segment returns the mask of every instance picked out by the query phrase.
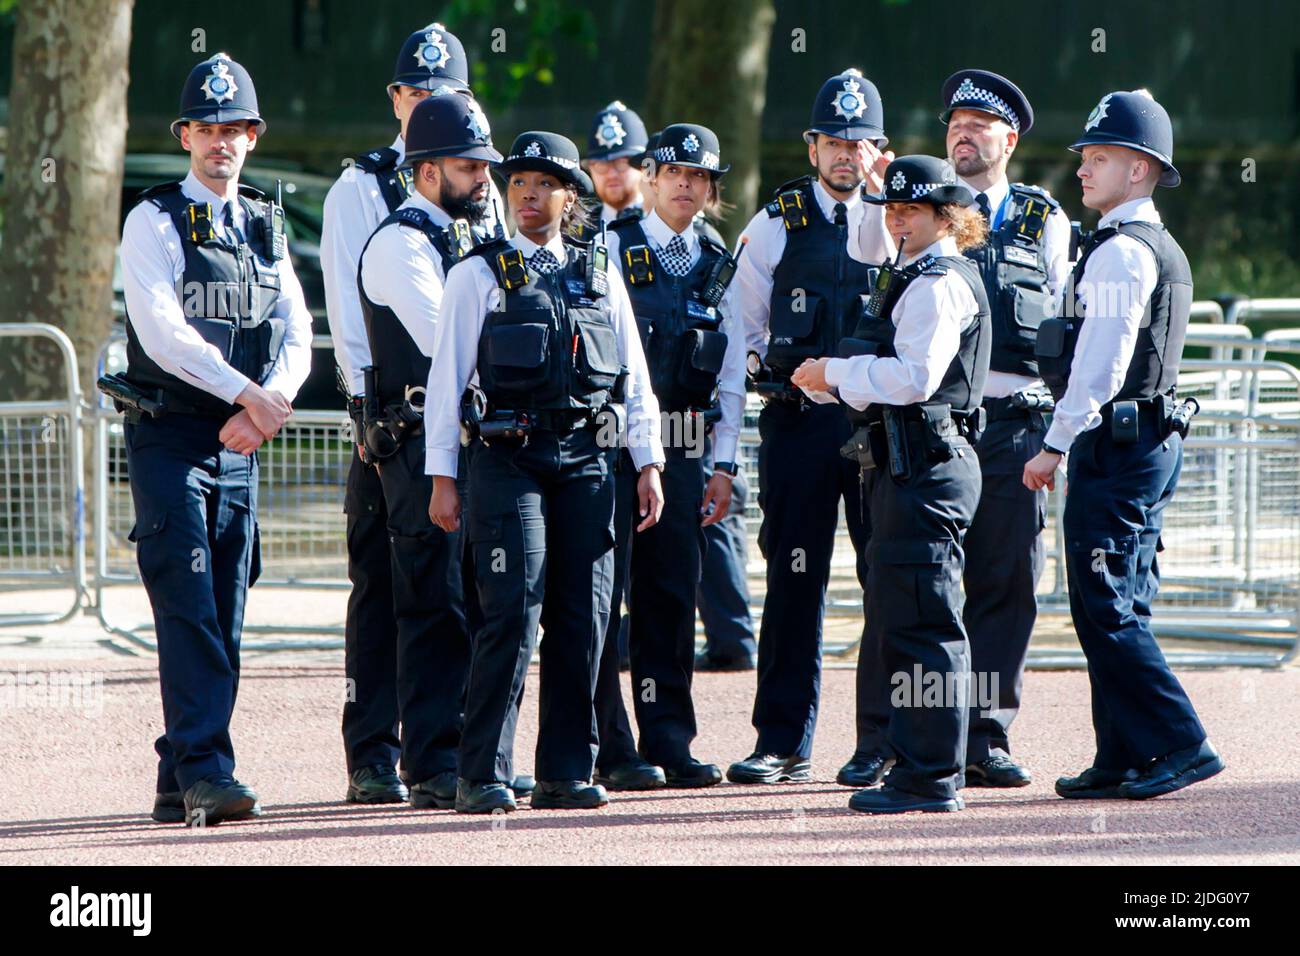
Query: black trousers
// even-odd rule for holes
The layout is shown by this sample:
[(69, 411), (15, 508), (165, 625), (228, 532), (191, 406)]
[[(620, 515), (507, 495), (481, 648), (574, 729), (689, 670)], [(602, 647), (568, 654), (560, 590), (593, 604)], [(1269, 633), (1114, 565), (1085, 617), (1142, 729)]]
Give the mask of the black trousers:
[(345, 623), (345, 675), (348, 681), (348, 691), (343, 710), (342, 729), (348, 772), (376, 763), (395, 767), (400, 757), (397, 691), (397, 629), (394, 617), (392, 580), (387, 511), (378, 470), (363, 463), (354, 449), (348, 475), (344, 504), (349, 578), (352, 584)]
[[(849, 532), (858, 556), (858, 583), (867, 588), (865, 549), (872, 530), (857, 466), (839, 454), (852, 432), (843, 405), (804, 406), (772, 401), (760, 412), (759, 501), (763, 514), (758, 543), (767, 563), (767, 586), (758, 647), (758, 683), (753, 715), (759, 752), (810, 757), (820, 692), (822, 627), (840, 500), (844, 501)], [(883, 741), (888, 715), (888, 686), (877, 667), (880, 652), (864, 629), (859, 669), (858, 750), (871, 749)]]
[(1142, 769), (1150, 760), (1202, 743), (1207, 735), (1187, 694), (1165, 660), (1151, 629), (1151, 606), (1159, 587), (1158, 555), (1163, 514), (1177, 487), (1182, 465), (1182, 442), (1176, 433), (1163, 440), (1156, 414), (1144, 411), (1139, 420), (1139, 441), (1125, 445), (1112, 441), (1107, 422), (1080, 435), (1073, 444), (1068, 463), (1069, 488), (1063, 521), (1072, 619), (1088, 663), (1096, 744), (1095, 767), (1109, 770)]
[(976, 763), (993, 755), (1010, 755), (1008, 731), (1019, 710), (1025, 663), (1037, 613), (1036, 589), (1044, 567), (1043, 529), (1046, 517), (1046, 492), (1028, 490), (1022, 482), (1024, 464), (1041, 450), (1044, 433), (1041, 415), (1025, 412), (1015, 417), (991, 421), (975, 447), (982, 475), (982, 488), (976, 514), (965, 536), (965, 622), (971, 653), (972, 687), (981, 689), (980, 699), (972, 698), (967, 751), (967, 763)]
[(520, 700), (540, 624), (546, 631), (540, 650), (540, 721), (534, 771), (542, 781), (590, 780), (597, 749), (597, 732), (593, 699), (600, 656), (609, 619), (613, 571), (614, 451), (601, 448), (594, 429), (583, 428), (564, 433), (534, 432), (525, 446), (502, 442), (476, 447), (471, 464), (468, 533), (484, 624), (474, 637), (460, 756), (460, 776), (471, 781), (508, 783), (514, 778), (513, 749)]
[(628, 595), (627, 583), (630, 571), (632, 539), (639, 521), (637, 491), (638, 472), (628, 452), (620, 449), (615, 459), (614, 553), (610, 613), (600, 660), (594, 702), (597, 720), (599, 743), (596, 766), (605, 772), (634, 761), (638, 755), (636, 741), (622, 696), (620, 671), (622, 616), (619, 610)]
[(405, 779), (416, 783), (456, 768), (461, 726), (462, 707), (470, 650), (463, 591), (460, 532), (448, 534), (431, 523), (428, 512), (433, 480), (424, 474), (424, 443), (419, 437), (406, 441), (396, 455), (378, 466), (387, 508), (396, 639), (396, 687), (401, 728), (402, 771)]
[[(740, 471), (732, 480), (732, 500), (728, 515), (719, 522), (704, 528), (705, 548), (697, 597), (698, 614), (706, 636), (706, 650), (713, 656), (726, 659), (754, 658), (757, 646), (750, 609), (750, 595), (747, 576), (747, 546), (745, 511), (749, 490), (744, 472)], [(713, 472), (713, 445), (711, 436), (706, 443), (704, 471), (706, 481)]]
[(877, 468), (866, 472), (873, 528), (865, 609), (868, 643), (882, 645), (890, 692), (889, 748), (897, 761), (885, 781), (896, 789), (925, 796), (950, 797), (963, 785), (968, 717), (969, 650), (962, 618), (963, 537), (974, 515), (980, 495), (980, 470), (974, 451), (962, 440), (952, 460), (931, 464), (912, 454), (914, 473), (906, 480), (896, 480)]

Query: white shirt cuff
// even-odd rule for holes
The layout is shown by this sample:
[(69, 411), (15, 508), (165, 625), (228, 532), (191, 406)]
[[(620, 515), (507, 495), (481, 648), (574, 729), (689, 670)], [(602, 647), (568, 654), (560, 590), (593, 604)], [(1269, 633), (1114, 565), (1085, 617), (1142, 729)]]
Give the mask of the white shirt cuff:
[(425, 474), (430, 475), (457, 478), (459, 452), (426, 446)]

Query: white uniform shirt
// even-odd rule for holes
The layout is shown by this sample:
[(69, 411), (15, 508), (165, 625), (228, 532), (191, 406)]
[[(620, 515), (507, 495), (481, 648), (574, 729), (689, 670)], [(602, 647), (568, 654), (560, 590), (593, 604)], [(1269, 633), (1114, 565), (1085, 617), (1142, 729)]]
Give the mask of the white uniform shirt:
[[(829, 360), (826, 369), (827, 382), (844, 402), (861, 411), (871, 404), (906, 405), (926, 401), (935, 393), (959, 349), (961, 336), (978, 314), (978, 303), (968, 284), (952, 270), (941, 276), (919, 276), (908, 284), (893, 307), (891, 317), (896, 329), (894, 341), (896, 357), (866, 356)], [(959, 254), (955, 240), (947, 236), (906, 260), (909, 264), (924, 255), (954, 256)]]
[[(425, 356), (432, 356), (445, 280), (441, 255), (422, 230), (398, 224), (388, 226), (374, 233), (361, 258), (360, 273), (360, 288), (374, 305), (390, 307)], [(398, 209), (415, 208), (426, 212), (437, 227), (446, 227), (451, 221), (451, 216), (416, 190)]]
[[(359, 259), (368, 239), (389, 213), (376, 176), (355, 165), (350, 165), (328, 191), (324, 204), (320, 259), (330, 331), (336, 360), (352, 395), (361, 395), (364, 391), (362, 368), (372, 363), (357, 286)], [(489, 212), (484, 225), (489, 229), (494, 228), (500, 197), (494, 181), (489, 179)], [(405, 159), (405, 140), (399, 134), (390, 146), (397, 154), (397, 163), (400, 167)]]
[[(487, 315), (501, 306), (501, 292), (494, 269), (479, 255), (457, 264), (447, 275), (427, 389), (425, 410), (426, 474), (456, 478), (460, 444), (460, 399), (477, 367), (479, 342)], [(613, 326), (619, 345), (619, 359), (628, 370), (625, 392), (629, 451), (638, 469), (665, 460), (660, 438), (660, 409), (650, 386), (649, 376), (634, 315), (618, 268), (610, 268), (608, 274)], [(558, 235), (545, 246), (562, 266), (568, 262), (568, 251)], [(540, 247), (522, 234), (509, 240), (528, 259)]]
[[(719, 376), (719, 401), (721, 417), (713, 428), (714, 457), (717, 461), (734, 462), (745, 405), (745, 346), (743, 329), (734, 309), (733, 282), (718, 309), (721, 315), (720, 329), (727, 337), (727, 346)], [(656, 254), (660, 254), (676, 234), (653, 209), (640, 223)], [(698, 263), (702, 251), (697, 233), (692, 223), (681, 235), (686, 244), (691, 269)], [(616, 232), (610, 231), (606, 238), (612, 270), (617, 267), (621, 272), (620, 239)]]
[[(741, 319), (745, 335), (745, 352), (754, 351), (764, 358), (768, 348), (770, 309), (774, 273), (786, 247), (786, 230), (781, 217), (770, 217), (764, 207), (753, 217), (742, 234), (747, 243), (731, 287), (734, 292), (731, 299)], [(849, 254), (861, 261), (880, 263), (885, 257), (883, 215), (877, 208), (863, 202), (858, 189), (845, 200)], [(808, 210), (808, 216), (822, 214), (827, 222), (834, 222), (834, 207), (838, 201), (828, 192), (818, 179), (813, 186), (816, 209)]]
[[(1086, 318), (1079, 332), (1066, 392), (1056, 407), (1045, 443), (1066, 452), (1080, 433), (1096, 427), (1102, 420), (1100, 408), (1113, 399), (1123, 385), (1134, 351), (1141, 324), (1158, 278), (1156, 257), (1146, 245), (1128, 236), (1117, 235), (1100, 244), (1089, 257), (1077, 287)], [(1161, 222), (1152, 198), (1144, 197), (1123, 203), (1101, 217), (1098, 229), (1126, 222)]]
[[(166, 372), (231, 404), (251, 381), (223, 359), (219, 350), (187, 323), (178, 291), (184, 271), (184, 251), (171, 216), (147, 200), (134, 206), (124, 222), (120, 256), (123, 289), (129, 321), (144, 352)], [(270, 315), (285, 320), (285, 336), (272, 369), (262, 386), (269, 391), (277, 391), (291, 402), (311, 371), (312, 319), (289, 258), (276, 262), (281, 288)], [(192, 202), (210, 203), (217, 235), (226, 236), (224, 208), (229, 204), (236, 229), (247, 239), (251, 233), (242, 204), (236, 199), (228, 201), (205, 186), (190, 172), (181, 183), (182, 194)]]

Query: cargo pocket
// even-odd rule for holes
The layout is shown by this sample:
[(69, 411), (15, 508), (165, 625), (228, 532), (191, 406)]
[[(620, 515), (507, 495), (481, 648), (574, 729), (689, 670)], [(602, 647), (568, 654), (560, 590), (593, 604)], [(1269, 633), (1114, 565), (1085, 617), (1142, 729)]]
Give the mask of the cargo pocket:
[(1040, 327), (1049, 316), (1049, 297), (1041, 291), (1016, 287), (1011, 287), (1002, 293), (1009, 298), (1005, 302), (1004, 314), (1007, 318), (1005, 332), (1011, 351), (1029, 356), (1036, 354), (1036, 346)]
[(695, 328), (688, 330), (682, 340), (682, 349), (676, 383), (686, 404), (705, 405), (709, 403), (718, 380), (727, 346), (727, 336), (721, 332)]
[(166, 529), (168, 518), (168, 511), (166, 507), (157, 503), (152, 502), (137, 510), (135, 523), (127, 538), (137, 545), (137, 560), (142, 577), (146, 581), (153, 579), (162, 571), (167, 569), (169, 557), (165, 544), (165, 536), (161, 533)]
[(570, 313), (575, 320), (580, 346), (574, 359), (579, 377), (585, 387), (598, 391), (608, 391), (612, 389), (622, 368), (619, 356), (617, 337), (613, 328), (603, 315), (588, 316), (571, 309)]
[(882, 602), (890, 619), (887, 623), (887, 630), (890, 625), (905, 628), (914, 623), (932, 626), (951, 626), (957, 624), (961, 607), (960, 590), (960, 569), (955, 557), (955, 545), (949, 541), (911, 540), (875, 541), (869, 561), (870, 566), (878, 567), (878, 579), (886, 576), (889, 592), (898, 596)]
[(820, 357), (824, 352), (820, 336), (816, 335), (818, 314), (822, 308), (822, 297), (812, 294), (799, 296), (785, 295), (774, 297), (769, 319), (770, 340), (767, 358), (768, 364), (776, 368), (791, 371), (808, 358)]
[(1085, 589), (1088, 615), (1100, 627), (1119, 627), (1127, 623), (1131, 613), (1131, 604), (1136, 585), (1139, 540), (1136, 534), (1107, 536), (1099, 532), (1066, 538), (1066, 548), (1070, 559), (1075, 565), (1071, 578)]
[(504, 388), (523, 390), (536, 389), (548, 381), (548, 360), (550, 349), (550, 328), (545, 324), (525, 323), (495, 326), (488, 331), (487, 358), (492, 368), (492, 377)]

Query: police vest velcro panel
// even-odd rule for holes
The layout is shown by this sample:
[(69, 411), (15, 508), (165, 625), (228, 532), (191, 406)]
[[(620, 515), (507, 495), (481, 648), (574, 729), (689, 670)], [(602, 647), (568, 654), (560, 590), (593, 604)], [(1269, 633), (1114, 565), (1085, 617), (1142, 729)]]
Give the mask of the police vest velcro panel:
[(805, 213), (806, 223), (793, 229), (787, 217), (785, 231), (786, 246), (774, 272), (769, 319), (769, 340), (766, 362), (781, 378), (787, 378), (807, 358), (836, 355), (839, 340), (855, 327), (861, 308), (861, 295), (870, 289), (871, 267), (848, 256), (846, 227), (837, 227), (826, 219), (816, 201), (811, 178), (805, 177), (779, 188), (778, 195), (797, 191)]
[(525, 266), (523, 283), (511, 279), (501, 268), (501, 253), (517, 249), (501, 242), (482, 254), (496, 275), (502, 298), (501, 308), (488, 313), (480, 336), (477, 370), (490, 410), (599, 410), (612, 400), (622, 400), (617, 391), (624, 375), (608, 297), (588, 294), (585, 251), (570, 246), (565, 268), (544, 275)]
[(410, 196), (413, 185), (413, 173), (408, 169), (399, 169), (397, 165), (399, 154), (389, 146), (357, 155), (353, 160), (356, 166), (375, 177), (381, 195), (389, 212), (394, 212)]
[[(255, 226), (265, 218), (266, 208), (257, 191), (241, 187), (239, 200), (244, 212), (243, 236), (237, 241), (218, 232), (217, 224), (222, 214), (205, 203), (191, 203), (177, 182), (153, 187), (141, 193), (138, 202), (149, 202), (169, 216), (180, 238), (184, 264), (176, 294), (187, 324), (218, 350), (224, 361), (258, 384), (265, 382), (280, 351), (285, 332), (285, 319), (272, 316), (282, 285), (269, 236)], [(127, 380), (144, 390), (162, 388), (175, 403), (192, 406), (205, 415), (230, 416), (236, 407), (162, 369), (144, 350), (127, 316)]]
[[(926, 401), (930, 403), (945, 403), (956, 411), (969, 411), (981, 405), (988, 370), (991, 339), (989, 307), (978, 269), (973, 262), (963, 256), (926, 257), (909, 265), (904, 271), (899, 294), (890, 296), (880, 318), (872, 319), (864, 315), (848, 341), (854, 346), (840, 357), (865, 354), (887, 357), (897, 356), (894, 345), (896, 331), (893, 312), (903, 290), (923, 277), (938, 278), (951, 273), (960, 277), (971, 290), (977, 305), (977, 314), (962, 330), (958, 351), (949, 365), (937, 389)], [(859, 411), (849, 407), (849, 418), (858, 426), (868, 420), (870, 408)]]
[(674, 411), (710, 406), (727, 345), (727, 337), (721, 330), (721, 315), (700, 299), (716, 263), (727, 255), (727, 251), (701, 236), (699, 259), (686, 276), (673, 276), (663, 268), (639, 222), (619, 223), (620, 265), (636, 319), (654, 392), (662, 409)]
[(394, 311), (369, 299), (361, 278), (361, 269), (371, 242), (384, 228), (406, 228), (420, 232), (426, 237), (440, 257), (444, 277), (456, 260), (449, 247), (446, 234), (423, 209), (406, 206), (390, 214), (369, 238), (358, 260), (358, 289), (374, 367), (378, 398), (383, 405), (404, 400), (409, 386), (426, 386), (431, 359), (424, 354)]
[(991, 311), (993, 344), (990, 363), (993, 370), (1028, 376), (1038, 376), (1035, 346), (1039, 325), (1052, 311), (1047, 254), (1044, 240), (1048, 219), (1060, 205), (1043, 190), (1018, 183), (1010, 184), (1009, 211), (984, 245), (966, 251), (965, 255), (978, 265)]
[(1151, 250), (1157, 265), (1157, 281), (1146, 307), (1124, 383), (1112, 401), (1147, 400), (1169, 392), (1176, 384), (1193, 295), (1192, 275), (1185, 254), (1162, 223), (1129, 222), (1095, 232), (1072, 271), (1063, 301), (1063, 314), (1043, 322), (1037, 346), (1041, 375), (1058, 402), (1065, 394), (1081, 328), (1088, 315), (1083, 296), (1103, 297), (1110, 309), (1123, 308), (1132, 286), (1131, 280), (1120, 284), (1120, 289), (1089, 288), (1082, 278), (1089, 258), (1106, 242), (1121, 234), (1137, 240)]

